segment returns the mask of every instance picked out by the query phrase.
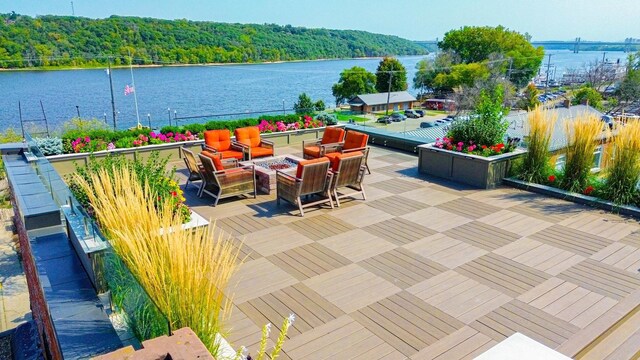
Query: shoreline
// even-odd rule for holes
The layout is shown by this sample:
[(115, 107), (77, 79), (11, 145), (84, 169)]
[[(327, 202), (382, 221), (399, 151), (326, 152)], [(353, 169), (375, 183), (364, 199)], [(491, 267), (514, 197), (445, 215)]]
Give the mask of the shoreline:
[[(150, 68), (173, 67), (198, 67), (232, 66), (255, 65), (265, 65), (289, 63), (316, 62), (332, 61), (351, 60), (366, 60), (381, 59), (385, 57), (380, 56), (377, 57), (336, 58), (308, 59), (277, 61), (252, 62), (238, 63), (212, 63), (182, 64), (178, 63), (172, 64), (159, 64), (137, 65), (132, 65), (133, 68)], [(61, 66), (55, 67), (43, 67), (21, 68), (0, 68), (0, 72), (40, 71), (57, 71), (80, 70), (93, 70), (98, 69), (102, 70), (107, 68), (107, 64), (103, 66), (92, 66), (82, 67), (84, 66), (72, 67)], [(111, 69), (125, 69), (131, 67), (128, 65), (112, 65)], [(429, 54), (424, 55), (395, 55), (395, 57), (411, 57), (428, 56)]]

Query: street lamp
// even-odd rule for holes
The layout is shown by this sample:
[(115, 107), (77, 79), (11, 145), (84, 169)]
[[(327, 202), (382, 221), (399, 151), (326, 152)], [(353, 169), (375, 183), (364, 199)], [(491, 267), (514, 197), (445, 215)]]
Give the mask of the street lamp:
[(283, 106), (283, 116), (286, 116), (285, 104), (285, 100), (283, 98), (282, 102)]
[(169, 126), (171, 126), (171, 115), (170, 108), (168, 108), (167, 111), (168, 112)]
[(76, 107), (77, 113), (78, 118), (80, 118), (79, 105), (74, 106)]
[(147, 114), (148, 118), (148, 123), (149, 129), (153, 128), (151, 126), (151, 117), (150, 113)]
[(104, 121), (106, 125), (107, 122), (107, 115), (105, 111), (103, 115), (104, 115)]

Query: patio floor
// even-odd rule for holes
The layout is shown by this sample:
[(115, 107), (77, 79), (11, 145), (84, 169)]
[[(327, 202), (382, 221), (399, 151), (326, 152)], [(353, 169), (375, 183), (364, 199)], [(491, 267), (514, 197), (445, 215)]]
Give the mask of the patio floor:
[[(210, 197), (197, 198), (195, 185), (185, 191), (188, 205), (206, 218), (217, 219), (217, 225), (236, 239), (246, 260), (235, 279), (234, 313), (231, 318), (229, 340), (235, 348), (244, 344), (255, 355), (262, 325), (271, 322), (275, 327), (271, 337), (274, 341), (283, 319), (292, 311), (297, 316), (283, 350), (282, 359), (382, 359), (447, 359), (472, 358), (517, 331), (548, 346), (569, 353), (579, 343), (598, 337), (605, 317), (623, 316), (640, 301), (640, 226), (637, 221), (579, 205), (510, 188), (476, 190), (418, 175), (416, 156), (373, 147), (368, 159), (372, 174), (365, 177), (367, 200), (346, 201), (338, 210), (309, 208), (302, 219), (291, 204), (276, 206), (275, 195), (259, 195), (257, 199), (228, 198), (214, 208)], [(601, 357), (630, 358), (640, 349), (637, 326)], [(277, 149), (278, 154), (290, 153), (301, 155), (299, 147)]]

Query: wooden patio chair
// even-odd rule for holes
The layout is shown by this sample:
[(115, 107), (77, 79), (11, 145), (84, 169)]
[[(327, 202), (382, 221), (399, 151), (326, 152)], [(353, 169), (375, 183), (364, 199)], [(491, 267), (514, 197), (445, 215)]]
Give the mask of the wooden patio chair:
[(223, 159), (232, 158), (239, 160), (244, 160), (244, 154), (243, 147), (233, 143), (231, 139), (231, 135), (229, 129), (222, 129), (220, 130), (208, 130), (204, 132), (204, 143), (202, 146), (202, 153), (206, 155), (221, 154)]
[[(241, 167), (237, 166), (237, 160), (231, 159), (225, 165), (220, 157), (210, 157), (205, 155), (199, 154), (200, 159), (202, 163), (202, 173), (203, 181), (197, 196), (202, 197), (205, 193), (211, 196), (215, 199), (213, 206), (217, 206), (220, 199), (224, 198), (252, 193), (255, 199), (257, 194), (256, 188), (255, 171), (254, 165), (249, 165)], [(236, 163), (235, 167), (230, 164)]]
[(319, 139), (309, 140), (303, 140), (303, 157), (306, 159), (319, 158), (324, 156), (324, 154), (338, 151), (344, 142), (345, 130), (337, 127), (327, 127), (324, 132), (323, 137)]
[[(324, 157), (323, 158), (300, 161), (297, 168), (295, 176), (279, 170), (276, 173), (277, 204), (280, 205), (280, 198), (298, 206), (300, 212), (300, 216), (304, 216), (304, 208), (329, 202), (332, 209), (334, 208), (329, 192), (329, 188), (331, 177), (329, 170), (330, 163), (328, 159)], [(322, 199), (309, 202), (303, 203), (302, 198), (310, 195), (320, 195)]]
[(357, 131), (349, 130), (346, 134), (344, 143), (339, 147), (337, 148), (335, 152), (325, 154), (329, 159), (333, 161), (333, 158), (337, 156), (338, 153), (342, 154), (346, 153), (355, 152), (362, 152), (364, 156), (364, 165), (368, 173), (371, 174), (367, 162), (369, 151), (369, 147), (367, 146), (369, 135)]
[(202, 179), (201, 170), (202, 172), (202, 165), (197, 162), (195, 155), (191, 150), (184, 148), (186, 147), (181, 147), (182, 152), (184, 156), (184, 161), (189, 172), (187, 180), (185, 184), (185, 191), (188, 186), (190, 182), (192, 183), (196, 181), (201, 181)]
[(235, 139), (234, 144), (243, 148), (244, 155), (244, 160), (251, 160), (255, 158), (262, 157), (274, 156), (275, 152), (275, 146), (273, 142), (265, 140), (261, 138), (259, 129), (257, 126), (247, 127), (235, 129)]
[[(357, 195), (362, 195), (363, 200), (367, 200), (363, 184), (365, 169), (366, 171), (365, 156), (361, 151), (357, 152), (351, 152), (340, 154), (333, 158), (331, 167), (332, 179), (330, 187), (330, 193), (337, 206), (340, 207), (340, 199)], [(346, 190), (351, 192), (338, 192), (341, 190)]]

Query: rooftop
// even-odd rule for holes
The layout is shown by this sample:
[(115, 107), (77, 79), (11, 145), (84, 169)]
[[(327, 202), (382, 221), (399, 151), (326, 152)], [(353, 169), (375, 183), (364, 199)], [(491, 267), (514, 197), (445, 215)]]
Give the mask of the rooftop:
[[(235, 348), (243, 344), (255, 355), (262, 325), (270, 322), (277, 328), (291, 311), (297, 316), (283, 349), (282, 359), (335, 358), (446, 359), (473, 358), (517, 331), (570, 356), (587, 347), (594, 358), (628, 358), (639, 352), (640, 320), (634, 313), (640, 301), (640, 226), (637, 221), (580, 205), (506, 187), (493, 190), (477, 190), (422, 176), (417, 171), (417, 156), (373, 147), (368, 161), (372, 174), (365, 177), (367, 200), (346, 201), (338, 210), (309, 208), (302, 219), (291, 205), (276, 206), (275, 195), (259, 195), (257, 199), (227, 198), (214, 208), (210, 197), (197, 198), (195, 185), (185, 191), (187, 202), (197, 213), (215, 220), (218, 227), (232, 236), (246, 260), (235, 279), (234, 311), (229, 322), (229, 340)], [(637, 322), (612, 342), (600, 335), (626, 316)], [(299, 147), (277, 148), (278, 155), (289, 153), (301, 155)]]
[(369, 106), (386, 104), (389, 99), (389, 103), (410, 102), (416, 101), (415, 97), (406, 91), (397, 91), (399, 92), (367, 94), (359, 95), (349, 101), (349, 104), (358, 105), (364, 104)]

